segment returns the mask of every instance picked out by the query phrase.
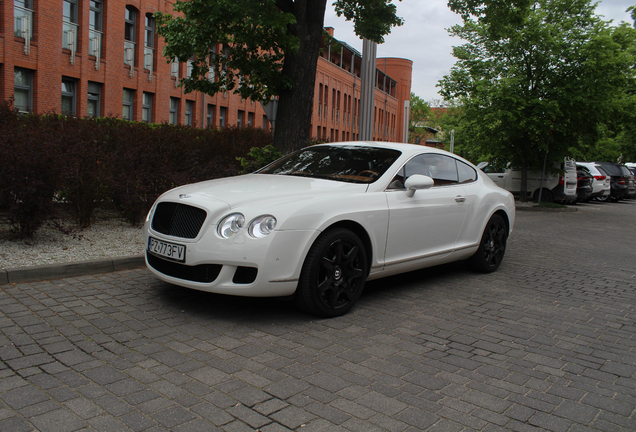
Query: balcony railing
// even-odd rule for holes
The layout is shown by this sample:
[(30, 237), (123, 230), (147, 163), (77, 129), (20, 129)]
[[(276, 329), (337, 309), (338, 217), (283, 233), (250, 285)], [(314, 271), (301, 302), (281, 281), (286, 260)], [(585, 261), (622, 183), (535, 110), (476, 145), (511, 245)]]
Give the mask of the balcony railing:
[(14, 34), (18, 37), (24, 38), (25, 42), (24, 47), (24, 52), (26, 55), (30, 55), (30, 42), (33, 37), (33, 11), (14, 5)]
[(63, 48), (68, 49), (72, 51), (77, 51), (78, 34), (78, 30), (79, 26), (76, 24), (68, 22), (63, 22)]
[(89, 54), (98, 58), (101, 58), (102, 32), (95, 30), (90, 29), (89, 32)]
[(129, 75), (132, 78), (134, 74), (134, 69), (135, 47), (135, 43), (130, 41), (124, 40), (124, 63), (130, 66), (130, 70)]
[(101, 49), (102, 33), (98, 31), (90, 29), (89, 32), (89, 55), (95, 56), (95, 69), (99, 71), (101, 54)]
[(33, 11), (16, 5), (14, 5), (14, 28), (15, 36), (25, 38), (28, 33), (29, 39), (33, 38), (32, 24), (33, 20)]
[(144, 50), (144, 69), (148, 70), (150, 72), (149, 75), (148, 81), (151, 82), (152, 80), (153, 71), (154, 67), (154, 49), (149, 47), (145, 47)]
[(134, 66), (135, 48), (135, 43), (130, 41), (124, 41), (124, 63), (132, 67)]

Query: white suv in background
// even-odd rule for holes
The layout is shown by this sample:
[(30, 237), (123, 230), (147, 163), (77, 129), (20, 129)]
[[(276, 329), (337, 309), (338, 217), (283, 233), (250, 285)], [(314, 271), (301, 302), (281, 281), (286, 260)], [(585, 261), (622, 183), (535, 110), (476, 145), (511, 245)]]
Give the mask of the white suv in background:
[[(560, 175), (547, 172), (543, 176), (541, 171), (527, 171), (527, 192), (530, 199), (537, 201), (540, 189), (541, 191), (541, 201), (549, 203), (556, 202), (572, 203), (576, 201), (577, 195), (577, 175), (575, 161), (566, 157), (560, 167), (558, 163), (554, 165), (553, 171), (561, 171)], [(522, 172), (520, 168), (516, 168), (509, 166), (504, 169), (495, 169), (487, 162), (481, 162), (476, 166), (485, 173), (500, 187), (509, 191), (516, 196), (520, 196)]]
[(611, 177), (599, 166), (592, 162), (576, 162), (577, 167), (581, 167), (585, 169), (594, 177), (593, 185), (593, 192), (590, 198), (599, 200), (600, 201), (605, 201), (610, 197), (611, 191)]

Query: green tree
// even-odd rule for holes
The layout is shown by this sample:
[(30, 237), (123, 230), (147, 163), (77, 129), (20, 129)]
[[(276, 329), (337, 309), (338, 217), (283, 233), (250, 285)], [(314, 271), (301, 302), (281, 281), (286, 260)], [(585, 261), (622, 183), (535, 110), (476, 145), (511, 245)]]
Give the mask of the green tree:
[[(470, 125), (471, 139), (483, 155), (490, 155), (495, 163), (511, 163), (522, 168), (522, 197), (525, 201), (525, 180), (528, 169), (540, 169), (547, 153), (548, 162), (556, 162), (569, 155), (571, 148), (576, 147), (583, 137), (596, 135), (598, 123), (609, 122), (633, 74), (629, 67), (633, 64), (626, 46), (628, 38), (621, 38), (620, 31), (611, 27), (594, 14), (594, 6), (587, 0), (538, 0), (529, 3), (525, 8), (516, 9), (514, 15), (520, 20), (508, 20), (506, 12), (495, 13), (489, 18), (464, 16), (464, 23), (453, 27), (449, 32), (467, 41), (464, 45), (454, 48), (454, 55), (458, 60), (450, 73), (439, 82), (440, 93), (446, 100), (459, 99), (464, 110), (463, 125)], [(507, 7), (492, 1), (491, 7)]]
[(428, 103), (411, 91), (410, 102), (409, 133), (409, 142), (414, 142), (414, 134), (416, 133), (416, 129), (428, 125), (426, 122), (430, 113), (430, 108)]
[[(174, 7), (177, 16), (160, 13), (156, 14), (159, 26), (157, 31), (165, 40), (164, 54), (167, 59), (192, 60), (192, 74), (180, 82), (186, 93), (197, 90), (211, 95), (223, 91), (232, 91), (257, 101), (268, 101), (276, 95), (279, 99), (274, 144), (279, 150), (289, 150), (301, 147), (309, 142), (313, 97), (318, 56), (324, 32), (324, 18), (327, 0), (190, 0), (177, 2)], [(381, 44), (392, 27), (402, 24), (392, 0), (336, 0), (333, 5), (337, 14), (353, 21), (356, 34)], [(215, 77), (212, 81), (206, 76), (210, 67), (215, 71)], [(220, 52), (214, 52), (215, 46), (221, 46)]]

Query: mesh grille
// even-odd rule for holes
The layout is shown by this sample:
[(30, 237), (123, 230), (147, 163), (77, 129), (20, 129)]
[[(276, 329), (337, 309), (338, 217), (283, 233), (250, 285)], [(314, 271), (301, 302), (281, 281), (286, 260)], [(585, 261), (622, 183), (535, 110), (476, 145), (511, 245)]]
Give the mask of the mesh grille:
[(148, 264), (156, 270), (168, 276), (180, 279), (197, 282), (210, 283), (214, 281), (218, 276), (223, 265), (213, 264), (203, 264), (195, 266), (189, 266), (174, 262), (161, 259), (147, 252), (146, 254), (148, 262)]
[(176, 237), (192, 239), (197, 236), (205, 220), (207, 213), (203, 210), (199, 208), (182, 204), (170, 202), (163, 202), (158, 204), (153, 217), (152, 225), (152, 229), (163, 234)]
[(233, 283), (238, 284), (248, 284), (254, 282), (258, 273), (258, 269), (253, 267), (237, 267), (233, 279)]

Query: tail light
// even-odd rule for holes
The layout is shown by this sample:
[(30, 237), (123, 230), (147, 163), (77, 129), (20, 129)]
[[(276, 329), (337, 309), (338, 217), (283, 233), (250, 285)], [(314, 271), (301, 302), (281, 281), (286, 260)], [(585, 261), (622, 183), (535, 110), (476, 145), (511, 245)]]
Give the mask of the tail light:
[(606, 179), (606, 176), (598, 175), (597, 175), (593, 177), (596, 178), (594, 179), (601, 181)]
[(561, 176), (559, 178), (559, 185), (563, 186), (565, 182), (564, 183), (564, 178), (565, 177)]
[(622, 177), (616, 180), (617, 185), (618, 184), (622, 185), (626, 185), (626, 179)]

